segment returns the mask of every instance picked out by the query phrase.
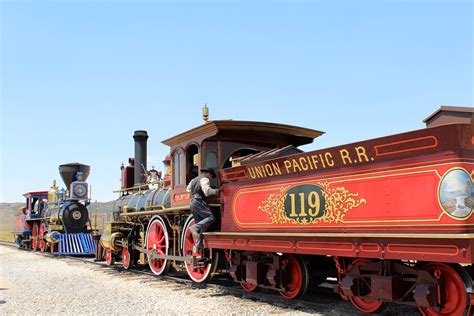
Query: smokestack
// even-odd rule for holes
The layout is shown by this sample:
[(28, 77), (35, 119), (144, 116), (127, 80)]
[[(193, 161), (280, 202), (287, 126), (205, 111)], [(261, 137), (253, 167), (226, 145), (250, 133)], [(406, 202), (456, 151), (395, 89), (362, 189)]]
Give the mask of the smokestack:
[(64, 164), (59, 166), (59, 171), (62, 178), (67, 189), (69, 190), (71, 184), (74, 180), (74, 176), (75, 176), (77, 172), (83, 172), (83, 181), (86, 181), (90, 173), (90, 166), (79, 163), (71, 163), (67, 164)]
[(146, 131), (142, 130), (138, 130), (134, 132), (133, 137), (135, 141), (135, 163), (134, 178), (135, 186), (139, 185), (145, 182), (144, 171), (143, 167), (147, 170), (147, 143), (148, 135)]

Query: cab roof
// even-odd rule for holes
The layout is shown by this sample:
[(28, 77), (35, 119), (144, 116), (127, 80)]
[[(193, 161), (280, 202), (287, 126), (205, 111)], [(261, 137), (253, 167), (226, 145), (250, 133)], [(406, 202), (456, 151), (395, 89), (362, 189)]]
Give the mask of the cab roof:
[(316, 130), (290, 125), (264, 122), (246, 121), (222, 120), (210, 121), (202, 125), (162, 141), (162, 143), (171, 147), (189, 140), (198, 138), (203, 139), (215, 138), (220, 140), (239, 141), (261, 143), (269, 143), (282, 146), (292, 145), (296, 147), (299, 146), (312, 143), (314, 139), (324, 134), (324, 132)]
[(27, 192), (22, 195), (25, 197), (31, 196), (34, 197), (42, 197), (46, 196), (47, 198), (48, 192), (49, 191), (34, 191), (32, 192)]

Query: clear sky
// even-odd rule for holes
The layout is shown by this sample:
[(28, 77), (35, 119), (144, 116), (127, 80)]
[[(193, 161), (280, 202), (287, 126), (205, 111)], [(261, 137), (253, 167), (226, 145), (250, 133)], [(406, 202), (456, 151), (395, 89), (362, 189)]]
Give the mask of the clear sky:
[(206, 101), (210, 107), (212, 119), (256, 120), (292, 124), (322, 130), (327, 133), (303, 149), (316, 149), (423, 128), (422, 120), (441, 105), (473, 106), (473, 1), (400, 1), (127, 1), (1, 1), (1, 131), (0, 202), (22, 201), (21, 193), (33, 190), (48, 190), (53, 179), (60, 180), (57, 168), (59, 164), (77, 161), (90, 164), (93, 198), (103, 202), (116, 198), (112, 191), (120, 186), (120, 164), (133, 154), (133, 130), (146, 129), (150, 136), (148, 145), (149, 163), (162, 170), (161, 162), (167, 151), (162, 140), (201, 124), (201, 107)]

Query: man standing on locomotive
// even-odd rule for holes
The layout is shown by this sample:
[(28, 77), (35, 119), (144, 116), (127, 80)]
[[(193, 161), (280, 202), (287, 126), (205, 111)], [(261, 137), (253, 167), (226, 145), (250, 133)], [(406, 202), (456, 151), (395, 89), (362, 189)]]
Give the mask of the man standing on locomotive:
[(192, 227), (190, 229), (195, 241), (193, 252), (195, 253), (203, 249), (202, 240), (202, 234), (217, 220), (205, 199), (208, 197), (219, 194), (219, 190), (211, 188), (210, 183), (210, 177), (215, 178), (217, 173), (212, 169), (200, 169), (201, 175), (191, 180), (187, 188), (187, 192), (191, 193), (192, 196), (190, 204), (190, 208), (196, 224)]

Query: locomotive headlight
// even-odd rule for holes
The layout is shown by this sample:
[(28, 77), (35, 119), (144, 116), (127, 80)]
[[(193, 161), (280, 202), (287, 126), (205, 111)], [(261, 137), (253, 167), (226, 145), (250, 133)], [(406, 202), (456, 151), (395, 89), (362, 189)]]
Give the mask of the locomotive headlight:
[(81, 212), (79, 211), (74, 211), (72, 214), (73, 219), (76, 220), (80, 220), (82, 216)]
[(465, 169), (457, 168), (448, 171), (441, 180), (439, 188), (439, 198), (440, 204), (445, 212), (451, 217), (455, 219), (461, 220), (465, 219), (471, 215), (474, 208), (474, 194), (472, 178), (468, 172)]

